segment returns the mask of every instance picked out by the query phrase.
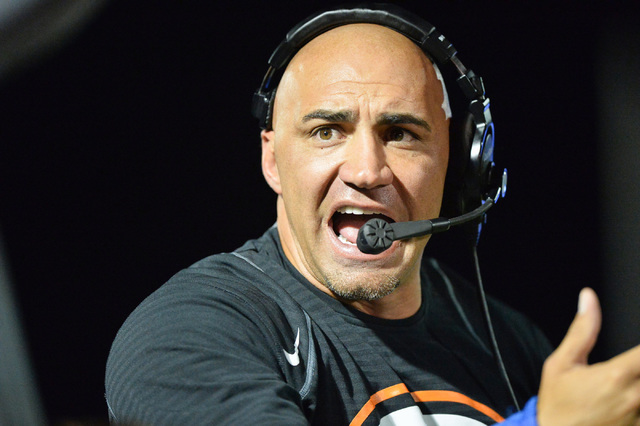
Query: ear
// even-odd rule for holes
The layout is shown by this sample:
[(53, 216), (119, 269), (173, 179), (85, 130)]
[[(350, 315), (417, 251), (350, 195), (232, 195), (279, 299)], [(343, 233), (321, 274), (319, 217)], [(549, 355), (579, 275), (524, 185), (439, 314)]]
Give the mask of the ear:
[(273, 130), (264, 130), (261, 132), (262, 150), (262, 157), (261, 161), (263, 174), (270, 187), (279, 195), (282, 193), (275, 155), (275, 136)]

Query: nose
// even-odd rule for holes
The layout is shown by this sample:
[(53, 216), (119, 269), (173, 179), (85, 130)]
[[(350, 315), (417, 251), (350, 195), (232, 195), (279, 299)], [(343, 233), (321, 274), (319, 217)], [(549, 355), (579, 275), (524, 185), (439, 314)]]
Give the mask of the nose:
[(364, 189), (371, 189), (391, 184), (393, 180), (393, 174), (387, 162), (387, 158), (384, 143), (378, 140), (372, 132), (355, 132), (345, 146), (345, 157), (339, 172), (339, 176), (342, 181), (348, 184)]

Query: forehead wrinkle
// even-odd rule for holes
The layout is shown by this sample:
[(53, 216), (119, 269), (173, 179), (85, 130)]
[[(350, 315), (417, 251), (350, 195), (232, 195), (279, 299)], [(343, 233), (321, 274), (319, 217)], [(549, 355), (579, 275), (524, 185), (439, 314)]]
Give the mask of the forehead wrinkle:
[(328, 87), (340, 84), (349, 84), (372, 85), (380, 85), (397, 87), (402, 89), (406, 86), (400, 84), (396, 84), (388, 82), (382, 81), (368, 81), (354, 80), (350, 80), (342, 79), (342, 80), (329, 83)]
[[(383, 97), (388, 97), (392, 96), (400, 100), (411, 102), (414, 102), (405, 96), (415, 92), (415, 89), (402, 84), (397, 84), (388, 82), (347, 80), (341, 80), (339, 81), (335, 81), (327, 84), (328, 89), (336, 86), (345, 85), (377, 86), (386, 87), (392, 87), (400, 90), (397, 92), (404, 92), (404, 95), (384, 93), (379, 93), (379, 91), (360, 93), (358, 97), (369, 96), (376, 98)], [(332, 92), (335, 94), (343, 94), (352, 95), (357, 93), (353, 89), (346, 88)]]
[(327, 84), (327, 87), (331, 87), (343, 84), (356, 85), (363, 85), (368, 86), (373, 85), (377, 85), (389, 87), (390, 86), (400, 89), (405, 94), (401, 95), (375, 92), (367, 92), (358, 94), (353, 90), (345, 88), (345, 89), (332, 92), (332, 94), (339, 95), (355, 95), (357, 94), (358, 98), (368, 97), (375, 98), (385, 98), (394, 97), (388, 104), (393, 105), (401, 101), (409, 103), (414, 103), (422, 99), (422, 96), (418, 99), (409, 97), (418, 90), (409, 88), (405, 85), (386, 82), (366, 81), (344, 80), (332, 82)]

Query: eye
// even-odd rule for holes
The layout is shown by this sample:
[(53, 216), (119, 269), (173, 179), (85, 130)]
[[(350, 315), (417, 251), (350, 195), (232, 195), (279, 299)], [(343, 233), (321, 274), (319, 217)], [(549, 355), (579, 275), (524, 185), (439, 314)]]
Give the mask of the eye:
[(405, 136), (405, 132), (403, 129), (395, 127), (390, 129), (389, 132), (388, 136), (388, 140), (393, 141), (399, 142), (403, 140)]
[(332, 138), (334, 130), (330, 128), (321, 128), (316, 133), (320, 139), (325, 140), (329, 140)]
[(408, 142), (419, 138), (415, 134), (411, 132), (406, 129), (399, 127), (392, 127), (387, 130), (386, 139), (387, 141), (396, 142)]
[(320, 127), (316, 129), (312, 132), (311, 136), (316, 137), (323, 141), (330, 141), (336, 139), (340, 137), (340, 131), (332, 127), (328, 127)]

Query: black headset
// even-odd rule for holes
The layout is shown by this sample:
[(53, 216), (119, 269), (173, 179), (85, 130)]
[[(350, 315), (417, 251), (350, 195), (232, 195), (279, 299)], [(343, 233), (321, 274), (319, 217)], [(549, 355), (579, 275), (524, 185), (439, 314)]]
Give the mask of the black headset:
[(324, 11), (314, 14), (293, 27), (272, 54), (268, 62), (269, 67), (260, 87), (253, 95), (252, 111), (262, 129), (271, 129), (273, 106), (277, 86), (284, 70), (295, 54), (312, 39), (333, 28), (353, 23), (368, 23), (382, 25), (404, 35), (418, 45), (427, 56), (443, 70), (443, 74), (452, 72), (467, 103), (466, 111), (460, 118), (454, 113), (450, 131), (450, 155), (442, 210), (444, 215), (453, 216), (469, 212), (483, 203), (492, 189), (499, 187), (498, 197), (506, 192), (506, 170), (500, 173), (493, 162), (494, 144), (494, 127), (482, 79), (462, 64), (453, 45), (429, 23), (418, 16), (395, 5), (387, 4), (361, 4), (353, 6)]

